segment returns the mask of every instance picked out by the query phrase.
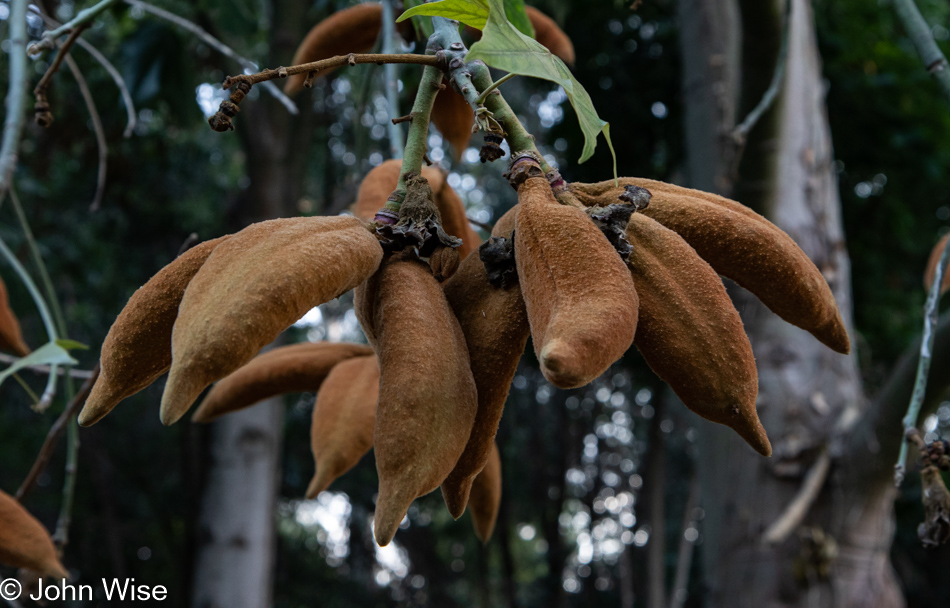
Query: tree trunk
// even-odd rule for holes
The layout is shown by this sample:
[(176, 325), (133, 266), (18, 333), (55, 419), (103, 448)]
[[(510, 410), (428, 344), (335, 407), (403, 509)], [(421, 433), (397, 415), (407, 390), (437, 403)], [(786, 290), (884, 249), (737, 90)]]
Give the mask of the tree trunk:
[[(836, 456), (838, 445), (833, 431), (846, 411), (856, 415), (865, 403), (855, 357), (835, 354), (805, 332), (781, 321), (746, 292), (734, 294), (755, 351), (760, 381), (759, 412), (773, 442), (774, 456), (768, 461), (757, 456), (725, 427), (701, 423), (698, 465), (706, 514), (702, 549), (710, 606), (903, 606), (903, 600), (887, 556), (893, 535), (892, 490), (886, 481), (865, 479), (846, 465), (835, 462), (827, 482), (802, 522), (778, 546), (764, 546), (762, 533), (781, 516), (801, 487), (803, 477), (826, 449)], [(820, 64), (809, 0), (792, 0), (786, 77), (776, 105), (752, 132), (737, 182), (731, 182), (733, 157), (729, 140), (721, 136), (737, 122), (736, 116), (724, 116), (718, 124), (687, 121), (688, 150), (693, 154), (716, 148), (714, 169), (695, 170), (702, 158), (689, 162), (691, 187), (735, 194), (786, 231), (821, 269), (832, 288), (847, 325), (851, 327), (850, 267), (845, 246)], [(682, 0), (684, 58), (715, 57), (724, 40), (742, 40), (743, 56), (740, 63), (745, 96), (738, 89), (739, 78), (705, 74), (706, 80), (690, 83), (689, 73), (703, 72), (687, 65), (687, 104), (707, 107), (687, 109), (687, 116), (709, 115), (710, 107), (724, 107), (722, 99), (741, 101), (731, 107), (751, 108), (759, 100), (774, 70), (784, 1), (742, 0), (740, 20), (713, 19), (723, 8), (715, 0)], [(744, 27), (745, 35), (712, 27)]]
[[(272, 605), (276, 539), (276, 505), (280, 481), (280, 463), (283, 426), (283, 400), (279, 397), (264, 401), (248, 409), (227, 415), (212, 425), (208, 479), (202, 500), (193, 605), (197, 608), (259, 608)], [(233, 229), (238, 230), (255, 221), (295, 215), (295, 202), (299, 199), (313, 116), (308, 110), (294, 117), (265, 91), (261, 90), (259, 99), (243, 102), (235, 133), (217, 136), (239, 136), (247, 158), (247, 173), (251, 180), (245, 196), (231, 219)], [(273, 0), (264, 4), (265, 20), (270, 23), (270, 66), (286, 65), (303, 35), (308, 4), (290, 0)]]

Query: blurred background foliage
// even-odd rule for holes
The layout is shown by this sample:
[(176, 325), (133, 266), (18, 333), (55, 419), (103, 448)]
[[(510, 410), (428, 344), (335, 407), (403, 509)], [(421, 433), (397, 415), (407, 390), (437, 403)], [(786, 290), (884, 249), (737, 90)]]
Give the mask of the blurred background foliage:
[[(504, 471), (504, 505), (493, 540), (483, 548), (471, 530), (468, 515), (453, 523), (437, 492), (417, 501), (394, 545), (378, 551), (368, 530), (377, 478), (371, 455), (316, 501), (300, 501), (312, 471), (308, 431), (313, 395), (288, 396), (274, 606), (431, 605), (616, 606), (623, 582), (638, 595), (646, 584), (646, 551), (657, 538), (665, 538), (666, 577), (671, 583), (681, 539), (702, 544), (702, 508), (686, 509), (692, 473), (691, 445), (706, 423), (664, 406), (661, 386), (633, 351), (593, 385), (573, 391), (557, 391), (542, 380), (530, 347), (512, 389), (499, 435)], [(248, 118), (238, 115), (235, 133), (214, 134), (204, 121), (222, 98), (219, 83), (239, 66), (173, 26), (120, 3), (86, 34), (121, 70), (136, 102), (139, 126), (124, 140), (125, 110), (111, 78), (80, 48), (74, 52), (102, 114), (109, 147), (108, 183), (101, 210), (88, 212), (96, 185), (96, 145), (86, 108), (68, 71), (57, 76), (51, 95), (56, 122), (46, 131), (28, 123), (15, 183), (65, 309), (70, 337), (93, 347), (76, 355), (85, 370), (94, 366), (103, 336), (132, 291), (173, 258), (190, 232), (206, 239), (234, 229), (247, 202), (249, 161), (239, 140)], [(923, 264), (938, 236), (950, 228), (950, 115), (885, 1), (814, 0), (847, 238), (853, 266), (858, 353), (870, 393), (921, 326)], [(188, 603), (208, 430), (185, 422), (167, 430), (157, 420), (161, 382), (132, 398), (101, 424), (83, 431), (75, 519), (64, 562), (84, 581), (117, 576), (169, 587), (173, 606)], [(676, 182), (683, 155), (678, 27), (674, 0), (651, 0), (630, 11), (629, 3), (550, 0), (531, 3), (556, 18), (574, 42), (578, 59), (574, 70), (612, 130), (620, 173)], [(313, 137), (294, 153), (307, 165), (296, 211), (302, 214), (340, 213), (354, 198), (361, 176), (388, 157), (381, 68), (361, 65), (322, 80), (295, 100), (313, 126)], [(611, 175), (606, 145), (585, 165), (574, 164), (583, 142), (565, 95), (545, 83), (517, 79), (503, 86), (506, 97), (570, 181), (599, 181)], [(246, 56), (260, 62), (298, 40), (270, 40), (270, 2), (163, 0), (160, 5), (201, 25)], [(950, 592), (941, 580), (950, 564), (948, 548), (924, 552), (916, 538), (920, 487), (906, 483), (898, 506), (898, 537), (892, 554), (911, 606), (947, 606)], [(36, 414), (15, 382), (0, 387), (0, 488), (12, 492), (23, 479), (61, 403), (44, 415)], [(477, 141), (457, 159), (435, 131), (429, 157), (443, 165), (474, 219), (490, 223), (515, 202), (514, 193), (500, 177), (501, 167), (478, 164)], [(347, 298), (327, 304), (292, 331), (292, 339), (362, 340)], [(26, 505), (51, 528), (58, 512), (64, 455), (61, 446)], [(24, 288), (6, 267), (0, 269), (32, 347), (44, 341), (43, 327)], [(26, 245), (9, 202), (0, 207), (0, 235), (28, 262)], [(653, 492), (666, 499), (665, 525), (655, 530), (642, 514)], [(306, 28), (350, 1), (319, 0), (308, 3)], [(703, 591), (699, 560), (694, 560), (685, 606), (701, 606)], [(420, 71), (401, 67), (401, 108), (408, 110)], [(950, 7), (940, 0), (919, 1), (930, 23), (946, 23)], [(950, 402), (925, 423), (929, 432), (940, 433), (950, 422)], [(50, 13), (64, 21), (86, 4), (48, 2)], [(33, 82), (44, 72), (49, 56), (30, 62)], [(950, 30), (938, 24), (933, 32), (946, 48)], [(6, 91), (7, 55), (2, 53), (0, 84)], [(26, 373), (25, 380), (40, 388), (43, 379)], [(268, 93), (254, 89), (249, 105)], [(31, 35), (42, 32), (34, 18)]]

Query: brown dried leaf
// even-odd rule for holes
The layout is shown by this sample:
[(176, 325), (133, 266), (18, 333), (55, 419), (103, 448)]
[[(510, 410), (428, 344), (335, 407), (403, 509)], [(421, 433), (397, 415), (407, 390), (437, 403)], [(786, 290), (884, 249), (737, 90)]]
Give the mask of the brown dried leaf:
[(209, 422), (223, 415), (249, 407), (265, 399), (287, 393), (316, 392), (332, 369), (342, 362), (352, 358), (370, 355), (373, 351), (370, 347), (358, 344), (317, 342), (297, 344), (275, 348), (252, 359), (249, 363), (223, 379), (214, 386), (197, 409), (191, 420), (202, 423)]
[(497, 445), (493, 442), (487, 463), (475, 479), (471, 492), (471, 498), (469, 502), (469, 509), (476, 534), (483, 544), (487, 544), (491, 537), (496, 523), (500, 505), (502, 492), (502, 478), (500, 454)]
[(451, 144), (455, 160), (459, 161), (473, 135), (472, 130), (474, 123), (474, 112), (462, 95), (452, 88), (448, 87), (437, 95), (432, 110), (431, 121), (446, 140)]
[(172, 360), (172, 331), (186, 287), (217, 246), (229, 237), (225, 236), (204, 242), (191, 248), (162, 269), (134, 293), (113, 324), (102, 345), (100, 357), (100, 374), (78, 418), (79, 425), (89, 426), (102, 419), (121, 401), (147, 387), (168, 370)]
[(4, 282), (0, 278), (0, 350), (12, 352), (20, 357), (24, 357), (30, 353), (30, 350), (23, 338), (20, 325), (17, 318), (10, 307), (7, 290)]
[(310, 309), (337, 297), (353, 288), (375, 272), (382, 258), (382, 250), (377, 240), (357, 218), (340, 216), (279, 219), (256, 223), (235, 234), (216, 248), (185, 290), (172, 334), (172, 363), (162, 400), (161, 415), (163, 423), (172, 424), (183, 415), (205, 387), (241, 367)]
[(0, 563), (17, 568), (25, 568), (39, 572), (42, 576), (60, 579), (69, 579), (69, 574), (58, 559), (54, 545), (45, 527), (13, 498), (0, 490)]
[(535, 177), (526, 180), (519, 188), (519, 209), (514, 237), (518, 275), (530, 323), (534, 347), (546, 380), (561, 388), (574, 388), (587, 384), (608, 369), (632, 344), (637, 324), (637, 293), (626, 266), (607, 239), (581, 209), (558, 204), (546, 179)]
[(314, 458), (316, 470), (307, 490), (306, 497), (311, 500), (327, 488), (332, 482), (352, 468), (373, 446), (374, 428), (379, 391), (380, 369), (376, 355), (372, 354), (347, 360), (334, 367), (324, 381), (315, 401), (312, 418), (311, 435), (311, 448)]
[(380, 393), (374, 436), (375, 454), (380, 483), (374, 523), (374, 534), (381, 547), (390, 542), (413, 500), (436, 489), (453, 469), (468, 442), (477, 410), (477, 397), (464, 335), (439, 285), (425, 265), (407, 251), (386, 259), (377, 273), (356, 290), (357, 315), (367, 335), (372, 336), (381, 367)]
[[(936, 268), (939, 262), (945, 247), (950, 239), (950, 234), (947, 234), (939, 240), (933, 249), (928, 260), (927, 267), (924, 276), (924, 286), (928, 293), (932, 286), (936, 272)], [(950, 272), (946, 272), (940, 290), (941, 295), (950, 290)]]
[[(363, 53), (372, 49), (379, 34), (382, 20), (382, 6), (376, 3), (366, 2), (335, 12), (312, 28), (295, 52), (291, 65), (297, 65), (352, 53)], [(302, 73), (289, 76), (284, 87), (284, 92), (289, 95), (294, 95), (302, 89), (307, 75)], [(336, 70), (336, 67), (319, 72), (319, 77), (324, 77)]]
[[(475, 254), (465, 259), (454, 276), (442, 286), (464, 334), (470, 358), (470, 365), (477, 389), (478, 407), (473, 428), (465, 449), (452, 471), (442, 484), (443, 497), (450, 512), (456, 519), (464, 513), (473, 482), (488, 461), (510, 387), (530, 332), (525, 306), (517, 280), (504, 288), (496, 288), (489, 283), (484, 265)], [(492, 235), (511, 237), (518, 207), (516, 206), (498, 221)]]
[(736, 202), (713, 194), (640, 178), (620, 178), (620, 188), (615, 188), (613, 180), (594, 184), (572, 184), (571, 188), (583, 203), (603, 205), (615, 201), (625, 186), (631, 184), (645, 188), (652, 193), (651, 204), (640, 212), (678, 233), (721, 275), (734, 281), (755, 295), (768, 307), (786, 321), (810, 332), (820, 341), (836, 351), (845, 354), (850, 351), (850, 341), (831, 290), (818, 268), (788, 235), (761, 215)]
[(639, 322), (634, 342), (653, 371), (673, 389), (688, 408), (705, 418), (731, 427), (762, 455), (771, 455), (771, 446), (756, 411), (758, 380), (753, 353), (739, 316), (715, 271), (678, 235), (652, 219), (638, 213), (631, 217), (627, 230), (632, 249), (629, 265), (639, 297)]

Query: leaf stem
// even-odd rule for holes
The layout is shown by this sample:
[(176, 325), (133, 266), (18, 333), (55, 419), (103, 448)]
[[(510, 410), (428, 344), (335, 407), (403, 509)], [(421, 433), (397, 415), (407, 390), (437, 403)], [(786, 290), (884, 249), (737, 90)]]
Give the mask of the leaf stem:
[(488, 87), (476, 98), (475, 103), (481, 105), (484, 103), (490, 93), (497, 89), (497, 87), (518, 75), (514, 73), (509, 73), (495, 81)]
[[(384, 67), (385, 90), (388, 107), (391, 117), (400, 117), (398, 97), (398, 78), (396, 64), (387, 63)], [(382, 35), (381, 53), (388, 54), (393, 54), (394, 24), (395, 16), (391, 0), (382, 0)], [(403, 147), (403, 137), (401, 127), (397, 124), (389, 121), (387, 125), (392, 159), (402, 159)]]
[(931, 365), (934, 343), (936, 335), (935, 329), (938, 319), (940, 291), (950, 260), (950, 242), (948, 242), (935, 269), (934, 277), (925, 306), (924, 327), (921, 342), (920, 355), (914, 387), (906, 414), (902, 421), (905, 440), (901, 444), (901, 449), (895, 469), (895, 484), (899, 487), (903, 480), (906, 470), (906, 464), (909, 434), (916, 431), (917, 421), (926, 393), (928, 377)]

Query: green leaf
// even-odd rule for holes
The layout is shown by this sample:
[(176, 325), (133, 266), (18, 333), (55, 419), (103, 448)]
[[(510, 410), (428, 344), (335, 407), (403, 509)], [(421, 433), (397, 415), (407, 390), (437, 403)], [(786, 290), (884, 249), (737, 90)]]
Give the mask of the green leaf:
[[(422, 40), (427, 40), (434, 32), (434, 27), (430, 18), (425, 16), (417, 16), (412, 18), (412, 24), (418, 38)], [(424, 4), (426, 0), (405, 0), (404, 4), (407, 9), (411, 9)], [(399, 17), (396, 22), (402, 21), (403, 17)]]
[(56, 342), (63, 342), (74, 344), (80, 344), (71, 340), (62, 340), (55, 342), (49, 342), (31, 353), (27, 356), (19, 359), (13, 363), (6, 369), (0, 372), (0, 385), (13, 374), (26, 367), (41, 365), (76, 365), (78, 362), (71, 357), (66, 349)]
[(407, 10), (395, 20), (401, 22), (410, 17), (423, 16), (438, 16), (453, 19), (480, 30), (485, 27), (489, 14), (488, 0), (438, 0), (440, 1), (421, 4)]
[(66, 350), (88, 350), (89, 346), (74, 340), (70, 339), (59, 339), (54, 342)]
[(557, 83), (564, 89), (578, 117), (581, 129), (585, 137), (585, 143), (579, 162), (583, 163), (593, 155), (598, 134), (603, 132), (614, 159), (614, 167), (616, 167), (616, 157), (609, 135), (609, 124), (600, 118), (589, 95), (563, 62), (542, 45), (518, 31), (505, 17), (503, 0), (488, 0), (491, 8), (481, 40), (472, 45), (466, 59), (470, 61), (479, 59), (489, 66), (512, 73), (544, 79)]
[(524, 0), (504, 0), (505, 12), (507, 19), (522, 33), (535, 39), (535, 34), (533, 26), (526, 13)]

